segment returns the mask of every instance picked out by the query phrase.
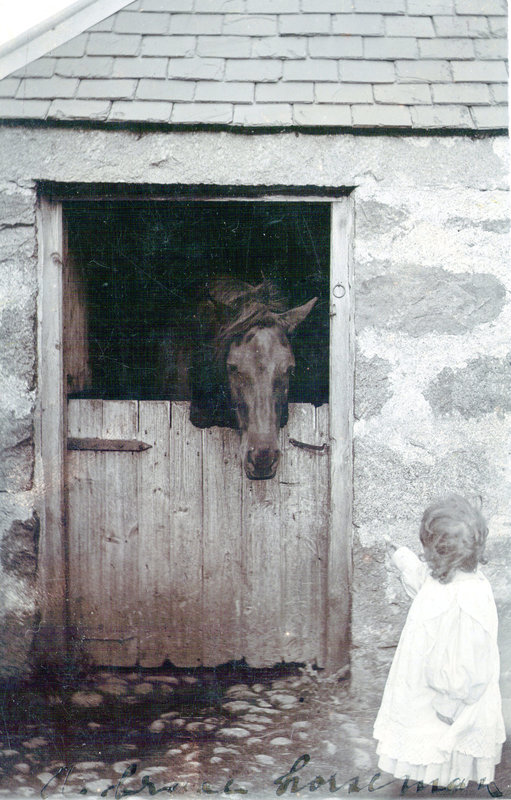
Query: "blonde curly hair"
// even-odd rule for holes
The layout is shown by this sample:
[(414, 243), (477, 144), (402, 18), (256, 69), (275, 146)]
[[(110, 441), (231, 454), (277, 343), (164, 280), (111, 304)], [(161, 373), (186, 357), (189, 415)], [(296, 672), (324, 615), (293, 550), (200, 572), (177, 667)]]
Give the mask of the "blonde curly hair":
[(420, 527), (420, 539), (424, 549), (424, 557), (430, 569), (431, 575), (441, 583), (447, 583), (451, 581), (456, 571), (472, 572), (476, 570), (479, 563), (486, 563), (484, 552), (488, 530), (486, 522), (479, 509), (457, 494), (451, 494), (427, 507), (423, 515)]

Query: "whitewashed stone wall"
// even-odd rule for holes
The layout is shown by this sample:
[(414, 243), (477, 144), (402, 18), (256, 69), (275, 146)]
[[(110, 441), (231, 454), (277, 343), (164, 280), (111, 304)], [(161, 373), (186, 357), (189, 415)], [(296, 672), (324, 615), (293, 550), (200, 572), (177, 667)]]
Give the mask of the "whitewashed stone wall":
[[(402, 626), (405, 604), (395, 579), (385, 569), (382, 534), (418, 549), (418, 521), (427, 502), (448, 490), (480, 494), (491, 527), (488, 568), (505, 628), (511, 607), (511, 576), (507, 564), (510, 541), (509, 475), (506, 471), (505, 444), (510, 432), (509, 337), (511, 308), (509, 262), (508, 150), (506, 138), (345, 136), (292, 134), (241, 136), (231, 133), (147, 133), (61, 129), (32, 129), (21, 125), (0, 128), (0, 179), (2, 191), (0, 282), (0, 431), (2, 451), (0, 466), (0, 621), (2, 631), (0, 677), (19, 676), (27, 670), (32, 630), (38, 621), (35, 574), (38, 532), (37, 515), (46, 488), (40, 484), (40, 457), (32, 437), (38, 421), (36, 355), (37, 243), (34, 211), (36, 181), (158, 183), (240, 185), (292, 185), (354, 186), (354, 254), (356, 339), (353, 622), (353, 680), (363, 680), (366, 666), (375, 664), (371, 679), (382, 678)], [(503, 670), (507, 694), (511, 697), (511, 647), (503, 642)]]

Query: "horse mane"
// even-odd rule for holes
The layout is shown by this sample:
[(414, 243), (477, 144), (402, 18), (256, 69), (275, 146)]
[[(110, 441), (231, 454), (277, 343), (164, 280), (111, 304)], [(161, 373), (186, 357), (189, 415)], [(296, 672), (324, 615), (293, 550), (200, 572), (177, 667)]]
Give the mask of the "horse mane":
[(210, 289), (209, 294), (216, 307), (225, 309), (224, 320), (217, 324), (212, 344), (217, 360), (221, 360), (225, 355), (230, 344), (235, 338), (243, 335), (253, 326), (268, 327), (279, 324), (278, 315), (286, 310), (287, 305), (277, 286), (267, 279), (256, 286), (237, 280), (229, 278), (219, 278)]

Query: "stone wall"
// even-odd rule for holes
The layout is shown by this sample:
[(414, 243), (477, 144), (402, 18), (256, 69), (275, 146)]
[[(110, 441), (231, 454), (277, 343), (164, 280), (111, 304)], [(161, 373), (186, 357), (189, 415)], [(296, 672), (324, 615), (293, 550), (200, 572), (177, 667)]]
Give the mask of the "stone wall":
[[(353, 622), (353, 681), (362, 680), (369, 664), (373, 680), (382, 680), (402, 625), (407, 604), (394, 576), (387, 572), (382, 538), (385, 533), (417, 550), (419, 517), (430, 500), (448, 490), (481, 496), (490, 527), (488, 576), (492, 580), (505, 631), (511, 602), (511, 575), (506, 562), (510, 544), (509, 476), (506, 472), (505, 445), (510, 430), (509, 349), (510, 316), (508, 255), (507, 142), (506, 138), (345, 136), (292, 134), (247, 137), (229, 133), (146, 133), (69, 129), (32, 129), (22, 126), (0, 128), (0, 179), (3, 192), (0, 255), (0, 334), (2, 341), (0, 364), (0, 428), (2, 452), (0, 498), (0, 617), (4, 629), (0, 678), (24, 674), (37, 613), (35, 570), (42, 497), (40, 458), (33, 436), (37, 420), (36, 332), (37, 244), (34, 213), (36, 180), (239, 185), (297, 185), (354, 186), (354, 255), (356, 339)], [(511, 675), (511, 646), (503, 640), (503, 672)]]

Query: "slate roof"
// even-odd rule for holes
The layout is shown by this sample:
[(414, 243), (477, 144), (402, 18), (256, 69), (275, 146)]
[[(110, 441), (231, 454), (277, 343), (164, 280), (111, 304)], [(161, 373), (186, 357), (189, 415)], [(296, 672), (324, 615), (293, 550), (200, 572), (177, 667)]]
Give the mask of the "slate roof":
[(109, 123), (130, 122), (257, 127), (308, 127), (496, 129), (507, 128), (507, 24), (505, 0), (138, 0), (0, 81), (0, 119), (93, 120)]

